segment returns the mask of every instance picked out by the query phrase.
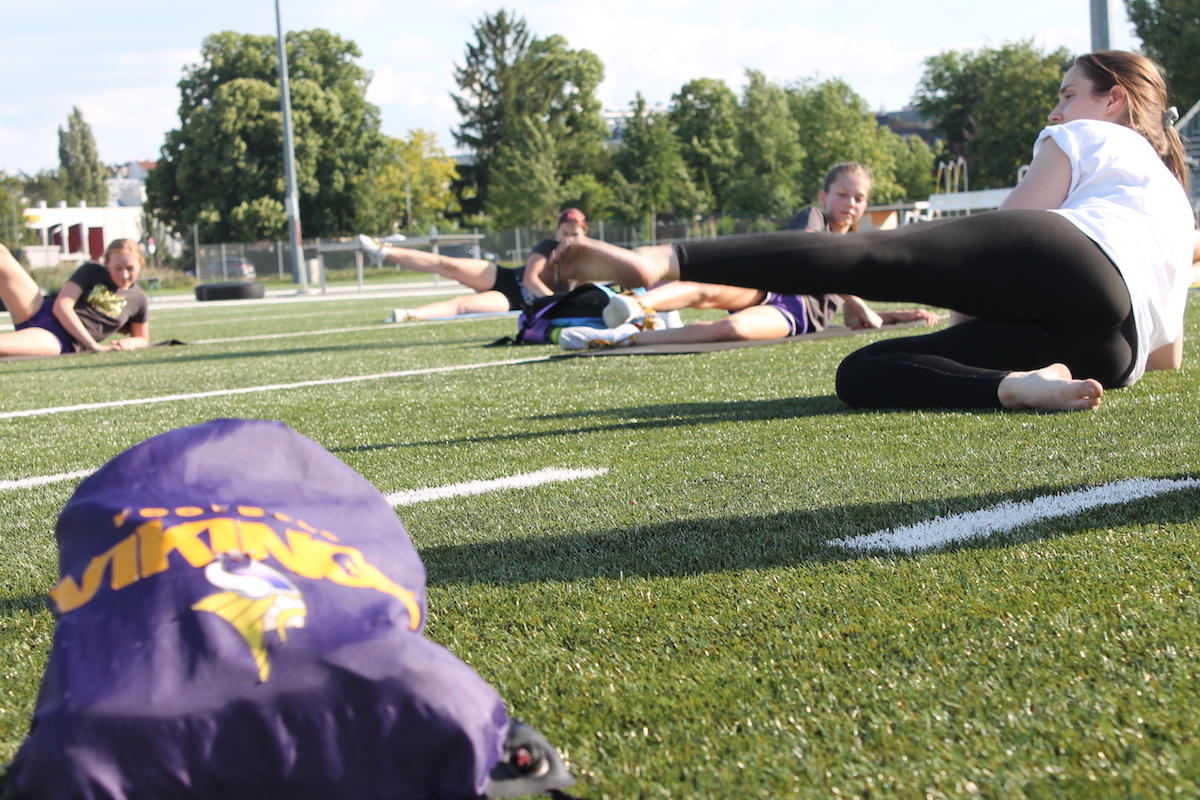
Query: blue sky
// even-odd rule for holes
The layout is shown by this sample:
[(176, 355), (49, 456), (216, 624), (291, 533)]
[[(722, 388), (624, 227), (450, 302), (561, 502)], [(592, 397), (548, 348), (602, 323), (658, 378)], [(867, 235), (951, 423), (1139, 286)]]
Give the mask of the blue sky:
[[(1074, 54), (1090, 50), (1089, 0), (923, 0), (919, 4), (884, 0), (841, 2), (814, 0), (527, 0), (501, 5), (473, 0), (442, 0), (420, 3), (384, 0), (280, 0), (286, 29), (326, 28), (357, 43), (363, 53), (359, 63), (375, 75), (367, 97), (381, 109), (384, 133), (398, 137), (417, 127), (436, 132), (444, 149), (455, 150), (450, 132), (459, 121), (451, 101), (453, 64), (461, 62), (475, 22), (503, 7), (523, 17), (536, 35), (563, 34), (572, 48), (593, 50), (605, 64), (606, 78), (598, 93), (606, 109), (625, 109), (639, 90), (652, 103), (666, 104), (686, 81), (701, 77), (721, 78), (739, 92), (748, 67), (782, 83), (810, 78), (842, 77), (875, 109), (898, 109), (907, 103), (922, 73), (922, 60), (944, 50), (976, 49), (1029, 38), (1047, 52), (1063, 45)], [(41, 0), (35, 3), (6, 3), (0, 45), (0, 171), (30, 173), (57, 166), (57, 131), (77, 105), (93, 128), (102, 161), (112, 163), (157, 158), (165, 132), (177, 126), (178, 82), (186, 65), (197, 63), (203, 37), (222, 30), (274, 35), (274, 0), (155, 0)], [(1109, 0), (1111, 45), (1126, 49), (1138, 46), (1121, 0)]]

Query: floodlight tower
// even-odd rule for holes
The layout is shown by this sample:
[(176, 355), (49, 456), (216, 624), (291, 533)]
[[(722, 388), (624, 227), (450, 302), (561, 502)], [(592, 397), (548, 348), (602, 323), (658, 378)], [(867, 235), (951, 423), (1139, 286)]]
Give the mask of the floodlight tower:
[(307, 275), (303, 263), (303, 256), (298, 198), (295, 169), (295, 161), (285, 40), (282, 26), (279, 0), (275, 0), (282, 119), (283, 123), (284, 166), (286, 187), (285, 192), (285, 205), (288, 221), (293, 278), (298, 279), (302, 291), (307, 291), (308, 285)]
[(1108, 0), (1091, 0), (1091, 50), (1096, 51), (1110, 49)]

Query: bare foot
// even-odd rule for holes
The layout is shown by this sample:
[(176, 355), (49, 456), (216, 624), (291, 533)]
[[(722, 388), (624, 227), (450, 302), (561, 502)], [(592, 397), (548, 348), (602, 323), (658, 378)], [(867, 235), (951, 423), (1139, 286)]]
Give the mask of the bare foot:
[(998, 390), (998, 397), (1004, 408), (1017, 409), (1080, 410), (1093, 409), (1099, 406), (1104, 392), (1102, 385), (1094, 379), (1074, 379), (1067, 366), (1058, 362), (1038, 370), (1010, 373), (1002, 380)]
[(561, 281), (615, 281), (629, 288), (649, 286), (664, 280), (678, 279), (678, 267), (672, 265), (673, 249), (666, 245), (642, 247), (632, 251), (592, 239), (585, 239), (559, 248), (551, 255), (548, 266)]

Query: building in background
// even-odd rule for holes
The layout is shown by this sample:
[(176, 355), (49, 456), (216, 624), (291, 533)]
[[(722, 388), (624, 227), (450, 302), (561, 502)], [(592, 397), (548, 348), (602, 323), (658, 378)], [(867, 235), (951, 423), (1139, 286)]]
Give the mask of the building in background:
[(56, 267), (62, 262), (81, 263), (102, 258), (107, 243), (119, 238), (128, 238), (147, 243), (146, 238), (151, 233), (144, 229), (143, 204), (146, 198), (145, 179), (156, 164), (152, 161), (137, 161), (113, 167), (113, 177), (107, 180), (108, 199), (105, 207), (89, 206), (82, 202), (77, 206), (68, 206), (64, 201), (53, 207), (43, 202), (24, 210), (26, 226), (38, 232), (40, 245), (21, 248), (31, 268)]

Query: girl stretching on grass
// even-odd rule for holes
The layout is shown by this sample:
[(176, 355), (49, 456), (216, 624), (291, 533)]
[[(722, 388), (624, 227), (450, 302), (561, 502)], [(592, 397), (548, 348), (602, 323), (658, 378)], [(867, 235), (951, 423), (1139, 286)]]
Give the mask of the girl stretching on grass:
[(365, 235), (357, 236), (363, 251), (374, 264), (385, 262), (427, 273), (434, 273), (454, 280), (474, 290), (477, 294), (431, 303), (415, 308), (397, 309), (395, 322), (414, 321), (473, 313), (501, 313), (522, 308), (524, 304), (534, 298), (569, 289), (567, 284), (547, 283), (543, 270), (548, 258), (559, 245), (586, 238), (588, 228), (584, 214), (577, 209), (567, 209), (559, 215), (556, 239), (544, 239), (534, 246), (524, 268), (505, 268), (495, 262), (481, 259), (449, 257), (408, 248), (381, 246)]
[[(104, 255), (103, 264), (87, 263), (80, 267), (65, 284), (51, 304), (44, 299), (37, 284), (4, 246), (0, 244), (0, 299), (10, 312), (16, 331), (0, 334), (0, 356), (51, 356), (76, 352), (99, 352), (111, 350), (131, 350), (149, 345), (148, 296), (135, 282), (144, 262), (138, 243), (130, 239), (117, 239), (110, 244)], [(128, 330), (129, 336), (109, 345), (99, 343), (118, 330)]]
[[(937, 314), (922, 309), (876, 313), (854, 295), (824, 294), (779, 294), (752, 288), (690, 281), (671, 281), (655, 287), (639, 297), (622, 295), (612, 298), (604, 313), (607, 330), (581, 326), (564, 328), (559, 335), (559, 345), (568, 350), (634, 345), (677, 344), (775, 339), (825, 329), (840, 309), (847, 327), (872, 329), (886, 323), (923, 319), (931, 326), (940, 321)], [(867, 166), (853, 162), (843, 162), (830, 169), (817, 196), (819, 205), (800, 212), (789, 224), (790, 229), (845, 234), (856, 230), (868, 204), (873, 179)], [(643, 330), (633, 321), (684, 308), (729, 310), (730, 315), (716, 322), (699, 322), (676, 328)]]
[(628, 251), (586, 242), (560, 249), (551, 261), (565, 279), (616, 280), (626, 286), (649, 285), (668, 279), (726, 282), (783, 292), (853, 293), (872, 300), (922, 302), (954, 309), (972, 318), (939, 332), (878, 342), (847, 356), (837, 372), (837, 392), (844, 401), (855, 407), (1092, 409), (1098, 406), (1106, 388), (1132, 384), (1148, 369), (1179, 368), (1182, 357), (1182, 318), (1192, 271), (1194, 224), (1180, 137), (1172, 125), (1178, 113), (1166, 107), (1166, 85), (1155, 63), (1135, 53), (1103, 51), (1080, 56), (1062, 80), (1058, 103), (1038, 139), (1030, 171), (996, 212), (849, 236), (783, 233), (745, 236)]

